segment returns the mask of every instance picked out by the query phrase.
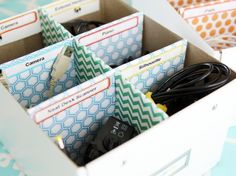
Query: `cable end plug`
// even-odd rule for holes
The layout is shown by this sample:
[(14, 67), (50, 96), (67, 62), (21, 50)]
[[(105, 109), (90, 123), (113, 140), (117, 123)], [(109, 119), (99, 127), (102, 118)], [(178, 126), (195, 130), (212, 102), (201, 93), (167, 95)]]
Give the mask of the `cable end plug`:
[(158, 103), (157, 105), (152, 98), (152, 94), (154, 93), (150, 92), (147, 92), (145, 95), (147, 99), (148, 99), (155, 104), (156, 104), (157, 107), (162, 110), (162, 111), (167, 112), (167, 110), (168, 110), (166, 105), (165, 105)]

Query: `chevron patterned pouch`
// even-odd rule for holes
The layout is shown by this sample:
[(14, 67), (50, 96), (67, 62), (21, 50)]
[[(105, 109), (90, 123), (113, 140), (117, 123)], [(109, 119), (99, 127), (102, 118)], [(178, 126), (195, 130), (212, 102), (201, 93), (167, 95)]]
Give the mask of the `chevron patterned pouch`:
[(141, 133), (160, 122), (168, 117), (163, 111), (159, 109), (151, 102), (138, 90), (125, 80), (119, 72), (113, 70), (90, 80), (82, 84), (64, 92), (28, 110), (28, 112), (31, 117), (48, 136), (53, 140), (59, 135), (62, 137), (69, 155), (75, 162), (80, 163), (84, 153), (83, 144), (90, 141), (99, 129), (106, 121), (110, 116), (114, 116), (130, 124), (131, 126), (135, 127), (138, 132)]

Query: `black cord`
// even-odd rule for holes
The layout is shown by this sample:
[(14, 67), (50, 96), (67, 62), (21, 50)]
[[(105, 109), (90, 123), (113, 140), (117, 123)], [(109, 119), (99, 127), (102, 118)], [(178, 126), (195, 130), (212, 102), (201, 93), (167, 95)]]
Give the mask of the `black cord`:
[(152, 98), (156, 103), (165, 104), (168, 108), (168, 114), (170, 115), (184, 108), (194, 102), (224, 85), (228, 82), (230, 78), (231, 70), (225, 65), (221, 63), (217, 63), (205, 62), (207, 63), (202, 63), (189, 66), (180, 71), (176, 73), (172, 76), (166, 81), (152, 94)]
[[(131, 56), (129, 56), (129, 57), (124, 59), (120, 65), (127, 63), (135, 59)], [(114, 69), (115, 68), (119, 66), (119, 65), (112, 64), (110, 65), (109, 66)]]
[(100, 26), (103, 25), (104, 25), (104, 23), (99, 21), (90, 21), (78, 20), (74, 22), (64, 23), (63, 26), (71, 32), (71, 34), (75, 36), (76, 35), (83, 33)]

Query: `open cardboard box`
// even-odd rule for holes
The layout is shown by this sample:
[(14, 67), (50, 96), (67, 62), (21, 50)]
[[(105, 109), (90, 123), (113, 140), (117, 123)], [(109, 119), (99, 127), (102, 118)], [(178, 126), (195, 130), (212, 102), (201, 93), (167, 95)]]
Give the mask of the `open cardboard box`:
[[(227, 122), (226, 117), (235, 115), (236, 95), (233, 93), (236, 87), (235, 74), (233, 71), (232, 76), (232, 81), (225, 86), (196, 102), (188, 107), (173, 115), (168, 119), (146, 131), (131, 140), (108, 153), (84, 166), (78, 167), (61, 152), (42, 132), (29, 117), (10, 94), (0, 84), (0, 107), (6, 107), (9, 103), (12, 108), (1, 108), (2, 117), (0, 120), (0, 137), (5, 146), (14, 157), (28, 175), (37, 176), (65, 175), (82, 176), (94, 175), (98, 176), (115, 175), (178, 175), (183, 175), (190, 176), (201, 175), (215, 165), (219, 161), (227, 129)], [(182, 39), (148, 17), (144, 17), (144, 27), (143, 50), (152, 51), (164, 47)], [(100, 0), (103, 5), (101, 10), (106, 11), (108, 17), (132, 14), (136, 11), (119, 0)], [(187, 53), (185, 65), (189, 65), (201, 62), (212, 61), (217, 61), (193, 45), (189, 44), (187, 49)], [(230, 98), (231, 102), (226, 104)]]

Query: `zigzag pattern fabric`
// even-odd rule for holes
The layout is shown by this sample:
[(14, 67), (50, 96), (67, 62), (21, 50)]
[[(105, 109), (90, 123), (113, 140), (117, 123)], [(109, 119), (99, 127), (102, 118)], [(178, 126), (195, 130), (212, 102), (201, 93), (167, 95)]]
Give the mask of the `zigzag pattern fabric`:
[(45, 46), (48, 46), (70, 38), (73, 37), (71, 33), (68, 31), (60, 24), (54, 20), (50, 18), (46, 11), (44, 9), (40, 8), (41, 9), (38, 9), (39, 16), (41, 24), (42, 30), (43, 42)]
[(132, 85), (122, 77), (120, 73), (118, 73), (120, 72), (116, 73), (116, 100), (115, 117), (119, 117), (123, 121), (127, 122), (134, 127), (141, 133), (164, 120), (169, 117), (168, 116), (168, 115), (161, 110), (156, 107), (152, 102), (147, 99), (146, 98), (142, 92), (134, 88), (134, 86)]
[(74, 61), (76, 73), (78, 79), (80, 83), (82, 83), (95, 77), (107, 72), (111, 70), (111, 68), (107, 65), (104, 62), (104, 61), (96, 57), (94, 53), (89, 50), (86, 46), (81, 45), (74, 40), (73, 45), (74, 45), (75, 53), (74, 51), (75, 55)]

